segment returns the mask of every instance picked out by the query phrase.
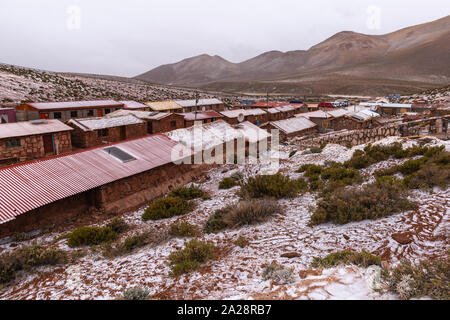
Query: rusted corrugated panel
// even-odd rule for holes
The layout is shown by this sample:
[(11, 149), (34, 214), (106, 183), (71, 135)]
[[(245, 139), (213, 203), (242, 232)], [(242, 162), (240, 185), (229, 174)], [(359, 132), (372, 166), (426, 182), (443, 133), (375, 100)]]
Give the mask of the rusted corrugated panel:
[(73, 130), (74, 129), (60, 121), (52, 119), (53, 120), (38, 120), (34, 121), (20, 122), (0, 124), (0, 139), (25, 136), (36, 135)]
[[(175, 160), (191, 155), (191, 150), (182, 146), (163, 135), (159, 134), (110, 145), (117, 147), (133, 156), (136, 160), (124, 163), (103, 151), (105, 146), (95, 148), (85, 151), (73, 153), (65, 156), (60, 156), (7, 167), (0, 169), (0, 224), (12, 220), (17, 216), (55, 201), (69, 197), (132, 175), (138, 174), (169, 163)], [(178, 156), (172, 160), (172, 151), (175, 146), (183, 151), (183, 156)]]
[(271, 124), (280, 130), (286, 133), (287, 134), (298, 132), (315, 127), (316, 125), (315, 123), (306, 118), (302, 117), (298, 117), (294, 118), (291, 118), (283, 120), (271, 122)]

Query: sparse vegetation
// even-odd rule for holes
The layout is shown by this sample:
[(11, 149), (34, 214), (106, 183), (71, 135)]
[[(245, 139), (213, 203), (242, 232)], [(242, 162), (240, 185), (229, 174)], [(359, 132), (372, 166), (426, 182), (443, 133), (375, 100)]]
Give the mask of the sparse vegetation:
[(281, 212), (281, 208), (276, 202), (268, 200), (251, 200), (249, 201), (242, 201), (237, 204), (229, 205), (222, 209), (217, 210), (208, 220), (205, 226), (205, 232), (210, 233), (215, 233), (228, 228), (235, 228), (264, 222), (273, 215)]
[(345, 224), (354, 221), (361, 221), (367, 219), (376, 219), (400, 212), (414, 209), (416, 204), (404, 198), (404, 194), (401, 187), (392, 179), (379, 179), (376, 183), (365, 185), (361, 188), (357, 187), (350, 187), (342, 189), (336, 189), (329, 193), (325, 194), (324, 198), (318, 201), (316, 210), (311, 217), (310, 224), (312, 226), (328, 222), (332, 222), (336, 224)]
[(219, 189), (229, 189), (234, 187), (238, 185), (238, 184), (235, 179), (234, 179), (230, 177), (224, 177), (219, 183)]
[(125, 232), (129, 227), (127, 223), (122, 219), (118, 218), (115, 218), (106, 226), (118, 234)]
[(103, 255), (108, 258), (112, 258), (123, 255), (129, 254), (138, 248), (140, 248), (152, 244), (157, 245), (165, 241), (168, 237), (167, 233), (163, 232), (155, 231), (144, 231), (131, 235), (126, 238), (121, 242), (114, 245), (110, 244), (105, 244), (103, 251)]
[(216, 256), (215, 251), (216, 249), (212, 243), (204, 242), (200, 241), (196, 239), (194, 239), (185, 244), (185, 248), (178, 250), (174, 252), (169, 255), (169, 264), (172, 270), (171, 275), (176, 276), (196, 270), (204, 263), (215, 258)]
[(249, 243), (249, 242), (244, 236), (240, 235), (236, 241), (234, 243), (235, 245), (240, 247), (241, 248), (245, 248)]
[(430, 260), (426, 260), (422, 261), (417, 264), (412, 264), (411, 262), (404, 260), (397, 266), (390, 270), (385, 270), (382, 274), (384, 282), (387, 284), (390, 290), (400, 295), (401, 299), (409, 299), (414, 298), (429, 297), (433, 299), (446, 300), (450, 300), (450, 263), (449, 252), (446, 257)]
[(273, 261), (269, 264), (265, 264), (264, 268), (262, 276), (263, 276), (264, 280), (272, 280), (277, 283), (282, 284), (289, 284), (294, 282), (295, 280), (294, 274), (292, 269), (287, 269)]
[(339, 265), (350, 265), (348, 264), (359, 266), (366, 268), (372, 265), (381, 265), (381, 257), (373, 255), (365, 250), (362, 250), (360, 253), (351, 251), (341, 251), (330, 254), (323, 258), (317, 257), (313, 258), (312, 267), (317, 268), (321, 267), (326, 268), (330, 268)]
[(197, 236), (200, 232), (197, 226), (190, 224), (187, 222), (182, 222), (178, 223), (174, 223), (170, 225), (169, 234), (170, 235), (176, 237), (193, 237)]
[(192, 185), (188, 187), (180, 187), (173, 190), (168, 194), (168, 197), (177, 197), (186, 200), (191, 200), (200, 198), (205, 199), (209, 199), (209, 195), (204, 191), (197, 187), (193, 185)]
[(146, 288), (139, 287), (135, 287), (135, 288), (128, 289), (123, 292), (123, 299), (126, 300), (146, 300), (149, 296), (149, 290)]
[(98, 245), (107, 242), (112, 242), (117, 238), (118, 234), (109, 227), (98, 227), (86, 226), (77, 229), (67, 235), (67, 243), (69, 247), (77, 247), (89, 245)]
[(260, 175), (253, 177), (248, 178), (246, 182), (241, 185), (241, 189), (239, 195), (243, 198), (273, 198), (277, 199), (295, 197), (299, 192), (299, 185), (296, 180), (292, 180), (287, 176), (282, 175), (281, 173), (278, 173), (274, 175)]
[(147, 208), (142, 216), (144, 221), (151, 220), (158, 220), (165, 219), (186, 214), (194, 209), (194, 204), (191, 202), (178, 197), (165, 197), (154, 202)]
[(23, 270), (28, 270), (34, 267), (63, 264), (67, 262), (68, 258), (67, 254), (65, 251), (57, 249), (45, 249), (41, 246), (36, 244), (29, 246), (25, 246), (8, 253), (5, 253), (0, 256), (0, 283), (6, 283), (14, 279), (16, 272)]

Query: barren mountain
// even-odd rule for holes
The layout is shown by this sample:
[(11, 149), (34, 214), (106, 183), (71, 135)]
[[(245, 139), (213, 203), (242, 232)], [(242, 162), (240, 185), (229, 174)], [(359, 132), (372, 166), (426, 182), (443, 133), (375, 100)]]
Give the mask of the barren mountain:
[[(394, 91), (402, 93), (409, 93), (413, 90), (427, 89), (450, 83), (450, 16), (435, 21), (403, 29), (384, 35), (367, 35), (349, 31), (340, 32), (306, 51), (301, 50), (288, 52), (270, 51), (249, 60), (239, 63), (232, 63), (218, 56), (203, 55), (186, 59), (180, 62), (161, 66), (135, 78), (142, 80), (173, 85), (200, 86), (218, 90), (295, 93), (326, 93), (357, 94), (368, 93), (364, 87), (376, 92), (383, 93)], [(379, 80), (386, 81), (386, 85), (381, 85)], [(331, 88), (326, 84), (330, 82), (335, 85)]]

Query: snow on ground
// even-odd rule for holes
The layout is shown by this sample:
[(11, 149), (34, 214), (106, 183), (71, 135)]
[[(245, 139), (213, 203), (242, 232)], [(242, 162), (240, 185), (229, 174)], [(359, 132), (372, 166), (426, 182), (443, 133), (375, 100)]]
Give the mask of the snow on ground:
[[(315, 205), (316, 200), (313, 194), (308, 193), (293, 199), (281, 200), (280, 204), (284, 209), (282, 214), (263, 224), (234, 230), (228, 230), (215, 235), (202, 235), (200, 239), (214, 242), (220, 249), (220, 258), (205, 264), (197, 271), (182, 276), (176, 279), (169, 276), (167, 258), (172, 251), (183, 247), (184, 239), (172, 239), (158, 246), (145, 247), (130, 255), (108, 260), (97, 253), (91, 252), (73, 265), (54, 268), (41, 268), (38, 272), (21, 274), (14, 284), (0, 291), (0, 299), (113, 299), (120, 296), (124, 289), (139, 286), (147, 286), (154, 297), (161, 299), (397, 299), (394, 295), (371, 290), (368, 281), (367, 270), (351, 266), (320, 270), (310, 268), (312, 258), (345, 249), (360, 250), (365, 249), (380, 256), (391, 265), (403, 258), (413, 260), (442, 256), (449, 247), (448, 236), (450, 225), (449, 205), (450, 191), (436, 190), (432, 193), (414, 191), (411, 197), (420, 204), (418, 209), (373, 221), (356, 222), (340, 226), (329, 224), (320, 225), (313, 228), (307, 226), (311, 213), (309, 207)], [(134, 227), (132, 232), (149, 228), (163, 230), (176, 221), (186, 221), (202, 227), (214, 210), (239, 200), (235, 193), (238, 187), (227, 190), (218, 190), (218, 181), (239, 170), (246, 175), (254, 175), (265, 168), (260, 163), (246, 166), (226, 165), (208, 172), (209, 179), (200, 186), (211, 194), (211, 200), (198, 201), (196, 210), (186, 216), (153, 222), (144, 222), (140, 219), (144, 209), (124, 215), (124, 219)], [(321, 154), (297, 155), (280, 161), (280, 171), (293, 177), (299, 177), (294, 171), (304, 163), (323, 163), (327, 161), (344, 161), (350, 158), (354, 150), (365, 146), (349, 149), (336, 145), (328, 145)], [(262, 279), (263, 265), (273, 261), (292, 269), (296, 278), (293, 284), (281, 285)], [(407, 232), (414, 240), (409, 244), (403, 246), (392, 238), (392, 234)], [(249, 244), (243, 249), (232, 244), (241, 235), (249, 240)], [(47, 234), (37, 239), (38, 242), (51, 241), (59, 234)], [(389, 160), (374, 166), (381, 167), (397, 164), (396, 160)], [(69, 251), (62, 239), (51, 244)], [(300, 256), (291, 259), (280, 257), (285, 253), (294, 253)], [(378, 142), (386, 144), (399, 140), (398, 138), (389, 138)], [(1, 244), (0, 250), (11, 250), (10, 246), (16, 244)], [(366, 172), (373, 172), (374, 168), (368, 168)]]

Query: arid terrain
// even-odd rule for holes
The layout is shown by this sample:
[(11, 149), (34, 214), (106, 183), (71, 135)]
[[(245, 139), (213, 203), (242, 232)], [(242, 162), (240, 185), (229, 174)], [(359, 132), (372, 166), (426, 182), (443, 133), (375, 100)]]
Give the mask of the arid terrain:
[[(450, 248), (448, 240), (450, 191), (436, 188), (429, 191), (412, 191), (408, 197), (418, 202), (418, 207), (414, 210), (375, 220), (367, 220), (342, 225), (326, 224), (310, 227), (308, 223), (317, 200), (315, 193), (307, 192), (291, 199), (279, 200), (283, 211), (264, 223), (210, 234), (201, 233), (198, 239), (210, 241), (221, 250), (219, 257), (202, 265), (198, 270), (176, 277), (169, 276), (168, 256), (183, 245), (189, 238), (166, 237), (162, 242), (145, 246), (125, 255), (113, 258), (105, 258), (99, 246), (74, 249), (68, 247), (62, 235), (71, 230), (44, 233), (21, 243), (6, 241), (0, 245), (0, 253), (10, 252), (19, 246), (35, 242), (47, 248), (57, 248), (76, 253), (80, 257), (65, 266), (43, 267), (29, 271), (21, 271), (11, 284), (0, 290), (0, 299), (120, 299), (125, 288), (146, 287), (153, 299), (399, 299), (398, 295), (382, 288), (374, 290), (369, 269), (353, 266), (339, 266), (325, 269), (311, 267), (312, 260), (340, 250), (366, 250), (381, 257), (385, 265), (395, 265), (402, 259), (413, 261), (429, 258), (443, 257)], [(131, 228), (121, 235), (121, 239), (145, 230), (165, 234), (173, 222), (188, 222), (202, 229), (209, 217), (214, 211), (239, 200), (236, 192), (240, 187), (222, 190), (217, 187), (220, 181), (238, 171), (247, 177), (261, 173), (264, 168), (261, 164), (227, 165), (210, 170), (198, 186), (209, 193), (211, 199), (195, 200), (197, 205), (195, 210), (183, 216), (145, 223), (141, 217), (145, 208), (121, 216)], [(361, 150), (365, 145), (349, 148), (337, 145), (327, 145), (320, 154), (303, 154), (299, 152), (289, 159), (288, 154), (296, 148), (294, 141), (281, 147), (280, 172), (293, 178), (302, 177), (296, 170), (303, 164), (322, 164), (332, 161), (342, 162), (349, 159), (355, 150)], [(281, 284), (262, 278), (263, 265), (274, 261), (293, 272), (293, 283)], [(373, 180), (373, 171), (402, 163), (406, 160), (389, 159), (371, 166), (361, 171), (368, 184)], [(388, 145), (400, 141), (404, 148), (416, 145), (417, 141), (389, 137), (375, 144)], [(427, 146), (445, 145), (446, 152), (450, 150), (450, 143), (430, 138)], [(399, 243), (393, 234), (407, 234), (410, 238), (408, 243)], [(248, 242), (243, 248), (235, 244), (238, 237), (244, 237)]]

